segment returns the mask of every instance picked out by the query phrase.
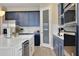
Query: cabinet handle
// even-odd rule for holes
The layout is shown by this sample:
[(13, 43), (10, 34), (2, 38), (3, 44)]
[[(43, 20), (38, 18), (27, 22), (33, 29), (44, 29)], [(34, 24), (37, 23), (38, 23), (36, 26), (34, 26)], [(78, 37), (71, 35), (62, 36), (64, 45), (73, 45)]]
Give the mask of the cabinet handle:
[(19, 51), (23, 49), (21, 48), (20, 48)]

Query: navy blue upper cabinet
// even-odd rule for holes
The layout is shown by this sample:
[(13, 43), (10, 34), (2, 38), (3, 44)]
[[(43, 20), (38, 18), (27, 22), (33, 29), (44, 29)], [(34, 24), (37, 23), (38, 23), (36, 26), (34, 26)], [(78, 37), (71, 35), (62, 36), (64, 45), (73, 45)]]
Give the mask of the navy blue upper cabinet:
[(63, 14), (64, 10), (63, 7), (63, 3), (59, 3), (61, 4), (58, 4), (58, 12), (59, 14)]
[(16, 20), (16, 24), (21, 26), (26, 27), (31, 26), (29, 27), (34, 26), (40, 26), (40, 12), (38, 11), (30, 11), (20, 12), (15, 11), (11, 12), (6, 12), (5, 19), (8, 20)]
[(11, 20), (15, 19), (15, 13), (13, 12), (9, 13), (7, 12), (5, 16), (5, 20)]
[(22, 13), (18, 13), (19, 17), (19, 25), (22, 26), (28, 26), (29, 24), (29, 20), (28, 13), (20, 12)]
[(13, 16), (14, 19), (12, 20), (16, 20), (16, 24), (19, 25), (19, 17), (18, 13), (14, 13), (14, 18)]
[(58, 4), (58, 23), (59, 25), (63, 25), (64, 23), (64, 14), (63, 3), (59, 3), (61, 4)]
[(16, 24), (19, 25), (19, 16), (17, 12), (7, 12), (5, 16), (5, 20), (16, 20)]
[(39, 12), (30, 12), (28, 13), (29, 15), (28, 14), (29, 20), (29, 26), (39, 26), (40, 24), (40, 17), (38, 16), (40, 16)]
[(69, 10), (64, 13), (64, 19), (65, 17), (64, 22), (66, 23), (70, 22), (75, 21), (75, 10)]
[(77, 6), (76, 13), (77, 11), (76, 15), (76, 20), (77, 18), (76, 22), (77, 20), (76, 32), (76, 56), (79, 56), (79, 3), (77, 3)]
[(62, 15), (64, 11), (63, 4), (64, 3), (61, 3), (61, 13)]

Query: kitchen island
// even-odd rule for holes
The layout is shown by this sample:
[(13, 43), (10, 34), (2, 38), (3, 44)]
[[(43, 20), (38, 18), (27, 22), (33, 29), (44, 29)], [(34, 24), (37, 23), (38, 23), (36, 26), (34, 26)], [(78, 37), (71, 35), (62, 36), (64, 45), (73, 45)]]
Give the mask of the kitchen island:
[(23, 54), (23, 47), (22, 46), (23, 42), (27, 41), (28, 39), (29, 41), (29, 55), (32, 55), (34, 51), (34, 35), (19, 35), (13, 38), (7, 38), (3, 36), (0, 37), (0, 56), (22, 56)]

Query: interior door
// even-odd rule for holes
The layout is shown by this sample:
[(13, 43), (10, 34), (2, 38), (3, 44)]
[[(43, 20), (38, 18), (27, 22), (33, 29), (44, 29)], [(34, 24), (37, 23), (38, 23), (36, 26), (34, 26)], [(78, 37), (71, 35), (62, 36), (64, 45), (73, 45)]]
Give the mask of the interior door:
[(43, 45), (47, 46), (48, 44), (49, 46), (49, 9), (45, 9), (47, 10), (43, 10)]

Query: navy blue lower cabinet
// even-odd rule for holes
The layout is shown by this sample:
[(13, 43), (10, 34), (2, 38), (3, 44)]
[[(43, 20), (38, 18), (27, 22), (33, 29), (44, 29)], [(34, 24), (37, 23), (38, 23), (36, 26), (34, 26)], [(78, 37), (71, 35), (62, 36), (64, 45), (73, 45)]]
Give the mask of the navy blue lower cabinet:
[(64, 54), (64, 41), (60, 38), (58, 36), (59, 46), (59, 56), (63, 56)]
[(34, 45), (36, 46), (40, 46), (40, 34), (35, 34), (34, 37)]
[(58, 48), (59, 52), (59, 56), (62, 56), (62, 44), (59, 44), (59, 50)]
[(56, 56), (64, 56), (64, 47), (63, 40), (60, 38), (54, 35), (53, 36), (53, 45)]
[(64, 48), (63, 43), (59, 43), (59, 50), (58, 48), (59, 52), (59, 56), (63, 56), (64, 54)]
[(79, 56), (79, 25), (77, 25), (76, 28), (76, 38), (75, 36), (76, 40), (76, 56)]
[(54, 34), (53, 37), (53, 43), (54, 51), (56, 55), (57, 57), (58, 55), (58, 43), (57, 38)]

